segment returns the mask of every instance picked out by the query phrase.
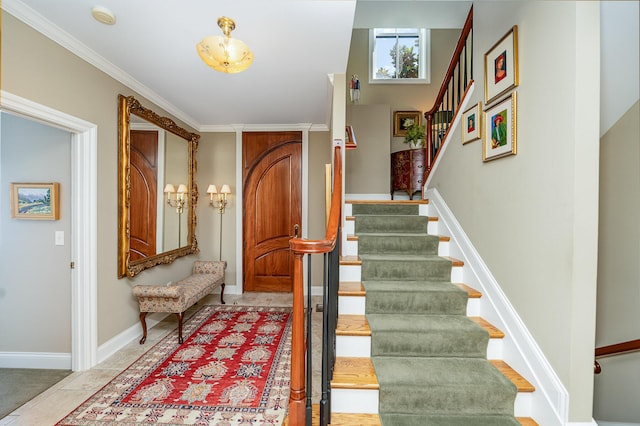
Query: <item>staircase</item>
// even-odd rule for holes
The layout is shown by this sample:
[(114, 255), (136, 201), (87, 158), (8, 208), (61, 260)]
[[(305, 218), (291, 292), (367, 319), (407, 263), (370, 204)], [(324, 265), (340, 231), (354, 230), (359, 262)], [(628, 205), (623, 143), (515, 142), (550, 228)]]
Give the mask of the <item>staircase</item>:
[[(393, 425), (398, 426), (451, 425), (537, 425), (530, 417), (514, 417), (515, 399), (535, 390), (528, 382), (504, 362), (495, 358), (505, 334), (478, 316), (467, 316), (479, 312), (480, 293), (463, 284), (462, 262), (448, 258), (448, 238), (437, 236), (437, 218), (427, 216), (428, 200), (418, 201), (368, 202), (362, 201), (347, 202), (345, 210), (347, 240), (340, 263), (340, 282), (336, 336), (336, 360), (331, 387), (331, 425)], [(515, 413), (516, 416), (527, 416), (531, 413)]]

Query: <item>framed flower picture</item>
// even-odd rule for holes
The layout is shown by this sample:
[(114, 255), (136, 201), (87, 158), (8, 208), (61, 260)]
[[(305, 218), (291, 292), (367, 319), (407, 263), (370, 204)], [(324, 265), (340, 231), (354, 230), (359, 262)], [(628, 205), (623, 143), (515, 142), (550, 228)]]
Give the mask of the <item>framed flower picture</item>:
[(513, 92), (510, 96), (488, 109), (484, 113), (483, 161), (488, 161), (506, 156), (517, 154), (517, 147), (516, 92)]
[(463, 145), (481, 138), (482, 136), (482, 131), (481, 104), (479, 101), (478, 103), (464, 112), (462, 116), (462, 143)]
[(413, 124), (421, 124), (421, 111), (394, 111), (393, 132), (393, 137), (404, 137), (406, 134), (406, 129)]
[(11, 183), (11, 214), (13, 218), (21, 219), (44, 220), (59, 220), (59, 198), (58, 194), (59, 190), (59, 184), (55, 182), (53, 183)]
[(511, 89), (517, 87), (519, 83), (518, 70), (518, 44), (517, 25), (511, 28), (496, 44), (489, 49), (484, 56), (484, 64), (485, 104), (487, 105), (492, 102)]

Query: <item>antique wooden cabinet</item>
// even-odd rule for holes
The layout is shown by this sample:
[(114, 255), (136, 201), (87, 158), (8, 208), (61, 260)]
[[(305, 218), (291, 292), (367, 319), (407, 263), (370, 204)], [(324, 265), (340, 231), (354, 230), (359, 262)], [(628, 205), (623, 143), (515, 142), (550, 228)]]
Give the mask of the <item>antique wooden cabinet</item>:
[(426, 148), (419, 148), (400, 151), (391, 153), (391, 199), (394, 199), (394, 191), (406, 191), (411, 199), (415, 193), (421, 191), (424, 178), (426, 155)]

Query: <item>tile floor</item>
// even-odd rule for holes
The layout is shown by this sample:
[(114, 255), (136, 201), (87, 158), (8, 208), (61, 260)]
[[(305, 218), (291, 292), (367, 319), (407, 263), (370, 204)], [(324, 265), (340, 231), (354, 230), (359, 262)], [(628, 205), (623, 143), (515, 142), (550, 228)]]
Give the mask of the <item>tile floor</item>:
[[(53, 425), (62, 418), (73, 410), (130, 365), (155, 343), (177, 327), (175, 315), (171, 315), (148, 331), (148, 336), (145, 345), (139, 345), (137, 339), (132, 342), (106, 360), (89, 370), (81, 372), (75, 372), (13, 412), (0, 420), (0, 426), (40, 426)], [(233, 304), (259, 306), (292, 306), (292, 294), (274, 293), (246, 293), (242, 295), (225, 295), (226, 304)], [(313, 370), (314, 374), (313, 393), (313, 401), (317, 401), (319, 393), (320, 362), (321, 314), (315, 312), (316, 303), (321, 303), (321, 297), (313, 297)], [(214, 295), (209, 296), (186, 312), (185, 319), (203, 304), (219, 304), (219, 295)]]

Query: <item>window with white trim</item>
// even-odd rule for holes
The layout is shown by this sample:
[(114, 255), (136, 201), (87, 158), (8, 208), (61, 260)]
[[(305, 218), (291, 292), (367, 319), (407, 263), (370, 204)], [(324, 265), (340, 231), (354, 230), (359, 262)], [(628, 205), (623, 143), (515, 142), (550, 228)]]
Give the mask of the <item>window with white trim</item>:
[(430, 62), (429, 58), (430, 42), (430, 31), (423, 28), (378, 28), (370, 29), (369, 46), (370, 59), (369, 64), (369, 83), (430, 83)]

